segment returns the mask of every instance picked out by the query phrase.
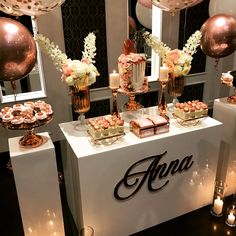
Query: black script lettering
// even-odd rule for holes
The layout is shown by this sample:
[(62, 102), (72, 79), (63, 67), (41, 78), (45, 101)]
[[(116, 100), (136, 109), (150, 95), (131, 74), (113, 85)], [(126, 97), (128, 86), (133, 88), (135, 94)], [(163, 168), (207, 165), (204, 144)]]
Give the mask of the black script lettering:
[[(160, 184), (154, 188), (153, 186), (153, 182), (157, 182), (165, 178), (170, 174), (173, 175), (178, 172), (180, 173), (184, 170), (188, 170), (192, 166), (194, 162), (190, 160), (192, 160), (192, 155), (186, 157), (181, 161), (178, 159), (171, 161), (169, 165), (166, 163), (160, 163), (161, 159), (167, 152), (167, 151), (159, 155), (148, 157), (138, 161), (129, 167), (124, 176), (116, 185), (114, 191), (114, 197), (119, 200), (124, 200), (129, 198), (133, 196), (138, 192), (147, 179), (148, 190), (152, 192), (161, 190), (170, 182), (168, 178), (164, 183)], [(128, 189), (129, 193), (122, 196), (120, 196), (125, 194), (120, 194), (122, 186)], [(135, 173), (135, 169), (141, 167), (144, 166), (145, 170), (137, 171)], [(147, 168), (145, 163), (149, 161), (151, 162)]]
[(182, 172), (184, 170), (188, 170), (193, 164), (193, 160), (191, 163), (192, 156), (193, 155), (189, 156), (186, 156), (182, 161), (180, 164), (179, 168), (179, 172)]

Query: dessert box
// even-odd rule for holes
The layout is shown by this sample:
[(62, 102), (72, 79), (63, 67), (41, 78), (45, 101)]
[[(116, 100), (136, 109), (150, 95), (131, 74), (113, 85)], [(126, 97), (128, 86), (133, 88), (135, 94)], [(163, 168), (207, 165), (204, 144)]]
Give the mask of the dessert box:
[(144, 138), (147, 137), (164, 133), (169, 132), (169, 122), (165, 117), (156, 115), (158, 116), (153, 116), (145, 117), (133, 120), (130, 121), (130, 131), (140, 138)]
[(104, 117), (94, 118), (88, 120), (87, 131), (91, 137), (95, 140), (98, 140), (107, 139), (119, 136), (123, 136), (125, 134), (124, 131), (124, 120), (121, 119), (121, 118), (114, 116), (108, 116)]
[(174, 108), (174, 116), (175, 116), (185, 121), (196, 119), (204, 117), (208, 115), (208, 105), (205, 103), (198, 100), (192, 100), (194, 101), (190, 101), (182, 103), (176, 103), (175, 107)]

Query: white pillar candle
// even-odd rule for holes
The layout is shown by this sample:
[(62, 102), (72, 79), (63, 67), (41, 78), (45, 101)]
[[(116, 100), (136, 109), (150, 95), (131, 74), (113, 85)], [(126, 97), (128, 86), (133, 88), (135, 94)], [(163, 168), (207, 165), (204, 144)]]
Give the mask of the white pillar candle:
[(159, 80), (162, 81), (167, 81), (169, 77), (168, 72), (169, 74), (169, 68), (165, 66), (161, 66), (163, 67), (160, 67), (160, 71)]
[(231, 225), (233, 225), (235, 221), (235, 217), (232, 212), (228, 215), (227, 222)]
[(218, 195), (217, 199), (214, 200), (213, 211), (216, 213), (214, 214), (220, 215), (222, 213), (223, 207), (223, 199), (222, 201)]
[(110, 73), (109, 78), (109, 85), (110, 89), (118, 89), (119, 87), (120, 80), (120, 76), (119, 73), (117, 73), (114, 69), (113, 73)]

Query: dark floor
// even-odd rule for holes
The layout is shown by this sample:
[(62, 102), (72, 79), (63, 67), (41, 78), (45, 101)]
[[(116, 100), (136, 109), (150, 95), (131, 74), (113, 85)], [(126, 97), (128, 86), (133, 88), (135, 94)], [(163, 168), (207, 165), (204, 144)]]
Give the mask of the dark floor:
[[(210, 213), (210, 205), (200, 209), (164, 223), (141, 232), (133, 234), (133, 236), (157, 236), (159, 235), (172, 236), (236, 236), (236, 229), (226, 226), (225, 221), (225, 217), (217, 218), (213, 217)], [(24, 236), (20, 213), (14, 181), (13, 173), (6, 167), (9, 159), (9, 153), (0, 153), (0, 190), (1, 188), (0, 197), (0, 236)], [(62, 203), (64, 222), (66, 236), (78, 236), (78, 233), (69, 210), (66, 199), (64, 182), (62, 181), (60, 185)], [(56, 148), (58, 170), (62, 172), (59, 143), (54, 143)], [(232, 203), (232, 196), (228, 197), (226, 206), (230, 203)], [(111, 235), (103, 235), (106, 236), (113, 236)], [(120, 236), (126, 236), (125, 234)]]

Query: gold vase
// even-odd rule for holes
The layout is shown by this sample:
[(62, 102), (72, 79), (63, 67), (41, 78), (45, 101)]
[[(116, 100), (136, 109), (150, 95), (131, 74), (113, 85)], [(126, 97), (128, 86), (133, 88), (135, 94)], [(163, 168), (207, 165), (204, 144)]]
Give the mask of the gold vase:
[(72, 105), (74, 112), (78, 113), (79, 114), (78, 121), (79, 119), (80, 123), (84, 123), (85, 119), (84, 113), (88, 112), (90, 109), (90, 93), (88, 83), (88, 77), (86, 76), (83, 80), (79, 80), (79, 78), (74, 85), (74, 86), (71, 87), (71, 99)]
[(173, 98), (172, 102), (173, 106), (178, 102), (179, 102), (177, 98), (183, 94), (185, 82), (185, 77), (183, 76), (175, 77), (171, 74), (170, 73), (168, 87), (168, 92), (171, 97), (173, 97)]

